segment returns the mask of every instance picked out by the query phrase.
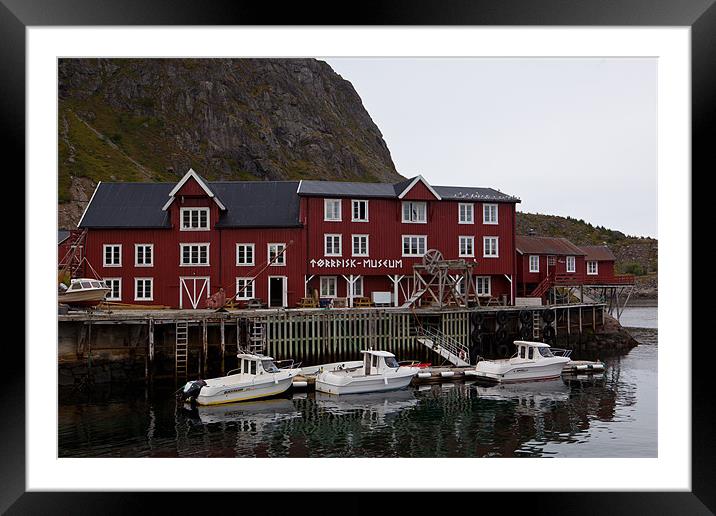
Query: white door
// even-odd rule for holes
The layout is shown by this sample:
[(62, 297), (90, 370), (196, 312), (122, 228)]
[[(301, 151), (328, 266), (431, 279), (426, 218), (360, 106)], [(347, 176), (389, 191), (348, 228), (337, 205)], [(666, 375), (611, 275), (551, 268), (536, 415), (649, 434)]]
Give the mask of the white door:
[(198, 307), (201, 300), (210, 296), (209, 281), (209, 277), (180, 277), (180, 308), (190, 308), (195, 309)]

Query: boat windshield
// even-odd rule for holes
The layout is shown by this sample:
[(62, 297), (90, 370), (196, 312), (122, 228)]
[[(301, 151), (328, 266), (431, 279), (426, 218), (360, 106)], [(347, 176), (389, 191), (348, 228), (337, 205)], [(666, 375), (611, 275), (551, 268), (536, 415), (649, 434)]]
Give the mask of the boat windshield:
[(263, 360), (261, 361), (264, 371), (271, 373), (274, 373), (279, 372), (279, 368), (275, 365), (273, 361), (269, 360)]
[(80, 282), (82, 288), (83, 288), (87, 289), (92, 288), (91, 282), (87, 282), (84, 281)]
[(552, 357), (554, 356), (551, 351), (550, 348), (544, 347), (540, 347), (539, 349), (538, 347), (540, 354), (544, 357)]
[(396, 368), (401, 367), (395, 358), (396, 357), (385, 357), (385, 362), (388, 367), (392, 368)]

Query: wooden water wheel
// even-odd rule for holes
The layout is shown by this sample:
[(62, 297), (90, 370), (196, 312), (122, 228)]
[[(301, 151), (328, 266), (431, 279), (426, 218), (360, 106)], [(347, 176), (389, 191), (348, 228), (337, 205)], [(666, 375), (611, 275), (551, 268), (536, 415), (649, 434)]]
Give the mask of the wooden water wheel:
[(423, 256), (423, 264), (428, 272), (431, 274), (436, 274), (438, 270), (439, 263), (443, 261), (443, 256), (439, 250), (435, 249), (429, 249)]

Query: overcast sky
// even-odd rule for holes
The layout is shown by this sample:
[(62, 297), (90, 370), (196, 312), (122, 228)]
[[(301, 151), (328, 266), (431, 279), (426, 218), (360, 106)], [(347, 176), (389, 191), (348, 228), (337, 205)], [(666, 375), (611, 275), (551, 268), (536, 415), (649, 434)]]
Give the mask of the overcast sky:
[(421, 173), (432, 184), (492, 187), (521, 198), (520, 211), (570, 216), (633, 235), (657, 237), (656, 99), (657, 67), (656, 59), (523, 59), (325, 58), (335, 71), (352, 83), (385, 138), (398, 172), (408, 177)]

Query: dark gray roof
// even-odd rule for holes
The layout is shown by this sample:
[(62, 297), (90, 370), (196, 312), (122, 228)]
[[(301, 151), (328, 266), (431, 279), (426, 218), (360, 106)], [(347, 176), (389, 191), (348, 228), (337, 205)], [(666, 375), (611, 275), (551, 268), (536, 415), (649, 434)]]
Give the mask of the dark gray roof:
[[(299, 213), (299, 198), (297, 193), (298, 181), (274, 182), (208, 182), (207, 184), (227, 209), (221, 212), (218, 227), (293, 227), (300, 226)], [(112, 228), (162, 228), (169, 227), (169, 213), (161, 209), (169, 199), (169, 194), (176, 183), (100, 183), (84, 215), (79, 227)]]
[[(302, 180), (299, 190), (299, 194), (308, 196), (363, 197), (372, 197), (395, 198), (416, 178), (412, 178), (395, 184), (386, 183), (336, 182), (334, 181)], [(521, 202), (517, 198), (490, 188), (442, 186), (431, 186), (440, 195), (443, 200), (460, 200), (506, 202)]]
[(169, 193), (176, 183), (140, 183), (100, 183), (95, 192), (78, 227), (117, 228), (156, 228), (169, 227), (169, 214), (161, 209), (169, 198)]
[(58, 230), (58, 245), (65, 241), (70, 235), (70, 231), (68, 230)]
[(300, 200), (297, 194), (298, 181), (258, 181), (256, 182), (214, 182), (208, 184), (215, 193), (228, 210), (221, 212), (218, 227), (295, 227), (300, 226), (299, 211)]
[(440, 195), (443, 200), (457, 200), (480, 201), (509, 202), (520, 202), (519, 198), (500, 192), (491, 188), (473, 187), (437, 186), (433, 186), (434, 190)]

